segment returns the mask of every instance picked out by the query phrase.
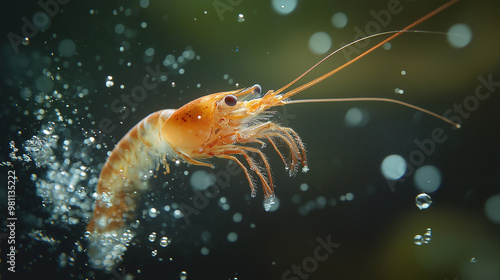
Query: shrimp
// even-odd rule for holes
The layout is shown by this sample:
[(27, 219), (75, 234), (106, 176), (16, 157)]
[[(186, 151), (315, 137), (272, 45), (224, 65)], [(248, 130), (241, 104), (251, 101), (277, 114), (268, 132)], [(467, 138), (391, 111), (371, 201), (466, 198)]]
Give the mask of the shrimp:
[[(405, 32), (411, 32), (413, 27), (447, 8), (459, 0), (452, 0), (399, 31), (391, 31), (371, 35), (353, 42), (331, 53), (291, 82), (276, 91), (270, 90), (262, 96), (262, 88), (257, 84), (248, 88), (216, 93), (201, 97), (175, 110), (161, 110), (151, 114), (139, 122), (118, 142), (102, 168), (97, 186), (96, 201), (93, 215), (87, 227), (90, 236), (88, 253), (93, 267), (111, 267), (119, 261), (134, 233), (125, 226), (134, 216), (137, 196), (148, 188), (147, 179), (152, 176), (150, 170), (157, 169), (162, 165), (170, 172), (168, 162), (181, 161), (189, 164), (214, 168), (208, 159), (216, 157), (233, 161), (241, 167), (250, 186), (252, 198), (256, 196), (256, 177), (262, 186), (265, 199), (265, 207), (268, 211), (275, 197), (270, 164), (266, 156), (258, 147), (269, 143), (278, 154), (291, 176), (296, 174), (301, 166), (304, 173), (308, 171), (305, 145), (298, 133), (291, 129), (269, 120), (274, 113), (268, 110), (277, 106), (299, 103), (350, 101), (371, 101), (392, 102), (418, 110), (438, 118), (458, 127), (459, 125), (443, 117), (422, 108), (397, 100), (382, 98), (342, 98), (289, 100), (292, 96), (326, 79), (391, 40)], [(342, 49), (369, 38), (388, 34), (392, 35), (343, 65), (313, 80), (286, 92), (284, 92), (317, 66)]]

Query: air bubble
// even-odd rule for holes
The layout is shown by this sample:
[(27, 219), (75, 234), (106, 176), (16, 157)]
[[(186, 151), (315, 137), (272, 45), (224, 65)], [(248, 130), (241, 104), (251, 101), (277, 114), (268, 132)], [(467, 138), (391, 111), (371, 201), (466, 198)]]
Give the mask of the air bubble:
[(160, 241), (160, 246), (165, 247), (167, 247), (171, 242), (170, 238), (169, 240), (168, 237), (162, 237), (162, 239)]
[(153, 218), (157, 217), (158, 213), (158, 212), (156, 208), (150, 208), (149, 211), (149, 215), (152, 219)]
[(156, 232), (152, 232), (148, 237), (148, 239), (150, 242), (154, 242), (156, 238)]
[(415, 235), (414, 240), (414, 242), (415, 244), (420, 246), (421, 245), (425, 242), (423, 242), (423, 237), (420, 235)]
[(238, 17), (237, 21), (240, 22), (240, 23), (245, 21), (245, 19), (244, 15), (240, 13), (239, 15), (238, 13)]
[(415, 199), (415, 203), (417, 207), (421, 210), (429, 208), (432, 203), (432, 201), (431, 197), (427, 194), (426, 193), (422, 193), (418, 195), (417, 195)]

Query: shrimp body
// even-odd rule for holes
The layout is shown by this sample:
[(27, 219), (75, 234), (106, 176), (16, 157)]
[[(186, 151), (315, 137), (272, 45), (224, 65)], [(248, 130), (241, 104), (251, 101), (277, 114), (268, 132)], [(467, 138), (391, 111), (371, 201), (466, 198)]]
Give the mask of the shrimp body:
[[(252, 197), (256, 195), (255, 175), (259, 180), (264, 190), (265, 207), (268, 211), (274, 199), (274, 183), (272, 179), (270, 164), (261, 148), (268, 142), (279, 155), (290, 175), (294, 175), (301, 165), (303, 173), (308, 171), (305, 146), (300, 137), (292, 128), (286, 127), (270, 120), (274, 113), (270, 109), (274, 107), (294, 103), (345, 101), (381, 101), (395, 103), (416, 109), (439, 118), (459, 127), (456, 123), (419, 107), (400, 101), (383, 98), (350, 98), (310, 100), (289, 100), (292, 96), (324, 80), (377, 48), (458, 1), (452, 0), (401, 30), (375, 34), (355, 41), (333, 52), (294, 80), (276, 91), (270, 90), (261, 96), (261, 86), (255, 85), (244, 89), (215, 93), (197, 99), (176, 110), (163, 110), (150, 114), (130, 130), (118, 143), (102, 168), (97, 188), (97, 197), (94, 212), (87, 229), (90, 233), (88, 253), (92, 266), (110, 268), (120, 260), (133, 234), (126, 226), (133, 219), (137, 195), (148, 188), (146, 179), (152, 175), (150, 171), (164, 164), (168, 173), (168, 161), (178, 160), (190, 164), (209, 167), (214, 167), (207, 161), (214, 157), (227, 159), (235, 162), (242, 168), (250, 186)], [(287, 89), (325, 60), (342, 49), (365, 39), (388, 34), (394, 34), (350, 61), (302, 85), (290, 90)]]
[(156, 168), (167, 159), (172, 159), (176, 154), (162, 137), (160, 131), (161, 125), (175, 110), (162, 110), (151, 114), (142, 120), (136, 125), (118, 142), (102, 168), (97, 187), (97, 196), (93, 216), (86, 228), (90, 233), (88, 254), (91, 262), (95, 267), (111, 267), (126, 249), (119, 238), (131, 239), (133, 234), (130, 230), (126, 230), (126, 222), (133, 218), (137, 195), (143, 190), (147, 189), (147, 180), (151, 175), (150, 170)]

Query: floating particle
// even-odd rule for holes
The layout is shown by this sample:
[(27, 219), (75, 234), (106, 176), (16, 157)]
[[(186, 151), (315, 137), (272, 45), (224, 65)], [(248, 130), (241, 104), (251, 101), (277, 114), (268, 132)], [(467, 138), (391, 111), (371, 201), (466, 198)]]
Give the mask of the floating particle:
[(76, 52), (76, 45), (74, 41), (70, 39), (65, 39), (61, 41), (58, 46), (58, 51), (61, 56), (65, 57), (69, 57), (73, 56)]
[(139, 3), (141, 8), (147, 8), (149, 6), (150, 2), (149, 0), (140, 0)]
[(210, 251), (208, 248), (204, 247), (202, 247), (200, 251), (202, 255), (208, 255)]
[(432, 203), (432, 201), (431, 197), (427, 194), (426, 193), (422, 193), (418, 195), (417, 195), (415, 199), (415, 203), (417, 207), (421, 210), (429, 208)]
[(310, 51), (314, 54), (320, 55), (324, 54), (331, 48), (332, 44), (332, 40), (329, 35), (325, 32), (320, 31), (313, 34), (309, 39), (309, 43), (308, 43)]
[(51, 22), (51, 19), (45, 12), (39, 11), (33, 15), (33, 22), (36, 27), (42, 31), (43, 31), (47, 30), (50, 26)]
[(341, 12), (337, 12), (332, 16), (331, 21), (332, 25), (337, 28), (340, 29), (346, 26), (348, 21), (348, 18), (346, 14)]
[(487, 217), (491, 222), (495, 223), (500, 224), (500, 194), (495, 194), (488, 198), (484, 206), (484, 210)]
[(155, 49), (151, 47), (147, 49), (146, 48), (145, 55), (148, 56), (153, 56), (155, 52)]
[(382, 162), (381, 167), (381, 171), (383, 175), (386, 179), (393, 180), (397, 180), (401, 178), (406, 172), (407, 167), (406, 162), (403, 157), (399, 155), (394, 154), (386, 157)]
[(240, 22), (240, 23), (245, 21), (245, 19), (244, 15), (240, 13), (239, 15), (238, 13), (238, 16), (237, 21)]
[(352, 201), (354, 198), (354, 194), (350, 193), (348, 193), (345, 195), (345, 199), (348, 201)]
[(44, 75), (42, 75), (35, 79), (35, 87), (40, 91), (45, 93), (49, 93), (53, 89), (54, 85), (54, 82), (48, 77)]
[(116, 24), (114, 29), (115, 33), (119, 34), (123, 34), (125, 30), (125, 26), (123, 24), (119, 23), (120, 24)]
[(296, 9), (298, 0), (273, 0), (272, 2), (272, 6), (275, 12), (279, 13), (277, 14), (285, 15), (290, 13)]
[(227, 236), (227, 240), (230, 242), (235, 242), (238, 238), (238, 237), (237, 233), (233, 232), (230, 232)]
[(153, 218), (157, 217), (158, 213), (157, 209), (155, 208), (150, 208), (148, 212), (149, 212), (149, 216), (152, 218)]
[(365, 111), (355, 107), (348, 109), (344, 118), (345, 124), (350, 127), (354, 127), (361, 126), (367, 123), (369, 119), (368, 115)]
[(430, 165), (425, 165), (420, 167), (415, 171), (414, 178), (414, 182), (416, 186), (420, 191), (428, 193), (432, 193), (436, 191), (440, 187), (442, 179), (441, 173), (437, 167)]
[(477, 259), (473, 257), (470, 259), (470, 263), (477, 263)]
[(106, 87), (108, 87), (109, 88), (114, 86), (114, 84), (113, 77), (111, 76), (107, 76), (106, 82), (105, 83)]
[(237, 213), (233, 214), (233, 221), (236, 223), (238, 223), (242, 221), (242, 217), (241, 213)]
[(448, 31), (447, 34), (447, 38), (448, 42), (452, 47), (457, 48), (462, 48), (466, 46), (471, 42), (472, 38), (472, 31), (470, 27), (466, 24), (461, 23), (453, 25)]

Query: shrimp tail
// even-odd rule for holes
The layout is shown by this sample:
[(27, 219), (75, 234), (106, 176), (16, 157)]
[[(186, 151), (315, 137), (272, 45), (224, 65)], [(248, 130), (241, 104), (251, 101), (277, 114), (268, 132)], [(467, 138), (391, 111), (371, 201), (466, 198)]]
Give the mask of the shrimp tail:
[(121, 258), (134, 234), (129, 225), (134, 216), (137, 195), (148, 189), (147, 179), (153, 174), (150, 170), (159, 168), (160, 164), (166, 165), (167, 172), (169, 172), (167, 160), (172, 160), (178, 155), (162, 137), (160, 131), (163, 124), (175, 110), (162, 110), (151, 114), (142, 120), (136, 125), (118, 142), (102, 168), (97, 186), (96, 201), (93, 216), (87, 226), (87, 232), (89, 244), (88, 250), (89, 260), (93, 267), (111, 269)]

